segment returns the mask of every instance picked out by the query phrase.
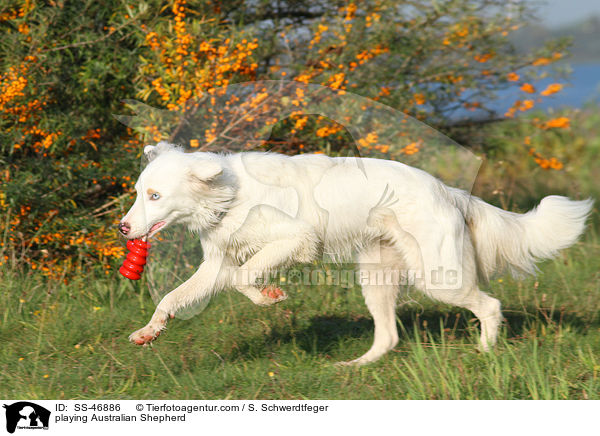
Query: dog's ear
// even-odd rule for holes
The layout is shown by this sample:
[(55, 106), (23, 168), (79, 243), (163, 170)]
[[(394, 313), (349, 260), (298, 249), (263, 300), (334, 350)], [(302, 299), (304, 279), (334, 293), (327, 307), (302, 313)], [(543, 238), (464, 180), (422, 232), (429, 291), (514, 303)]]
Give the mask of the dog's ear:
[(223, 168), (218, 162), (201, 159), (199, 159), (189, 167), (189, 178), (194, 187), (197, 187), (201, 189), (206, 187), (206, 183), (212, 181), (223, 173)]
[(144, 155), (148, 161), (149, 162), (151, 162), (157, 155), (158, 154), (156, 149), (157, 147), (153, 145), (148, 145), (144, 147), (144, 152), (143, 150)]
[(161, 141), (155, 145), (148, 145), (144, 147), (144, 155), (149, 163), (153, 160), (159, 155), (164, 152), (174, 150), (183, 152), (183, 149), (180, 147), (169, 143), (165, 141)]

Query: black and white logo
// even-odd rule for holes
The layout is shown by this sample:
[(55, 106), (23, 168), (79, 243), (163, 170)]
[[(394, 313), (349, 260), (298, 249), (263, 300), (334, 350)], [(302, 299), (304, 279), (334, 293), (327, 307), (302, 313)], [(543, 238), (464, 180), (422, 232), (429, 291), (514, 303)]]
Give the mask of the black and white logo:
[(6, 409), (6, 428), (9, 433), (14, 433), (16, 429), (48, 429), (50, 416), (51, 412), (43, 407), (31, 402), (22, 401), (7, 405), (2, 406)]

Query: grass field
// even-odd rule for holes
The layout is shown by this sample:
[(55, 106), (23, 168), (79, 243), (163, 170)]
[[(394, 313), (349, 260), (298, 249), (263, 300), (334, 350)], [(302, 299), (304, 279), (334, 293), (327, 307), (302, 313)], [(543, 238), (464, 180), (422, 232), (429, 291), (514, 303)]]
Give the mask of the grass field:
[[(358, 368), (333, 366), (335, 362), (353, 359), (364, 353), (371, 345), (374, 328), (358, 287), (347, 289), (324, 286), (302, 287), (283, 285), (292, 298), (271, 308), (258, 308), (240, 294), (231, 291), (217, 296), (203, 312), (189, 320), (174, 319), (152, 348), (139, 348), (129, 343), (126, 336), (147, 323), (155, 307), (144, 281), (134, 284), (115, 273), (91, 272), (65, 282), (47, 280), (38, 272), (0, 265), (0, 397), (19, 399), (115, 399), (119, 398), (228, 399), (600, 399), (600, 222), (597, 203), (590, 225), (582, 241), (553, 260), (541, 264), (541, 274), (518, 282), (507, 276), (498, 277), (485, 289), (502, 301), (505, 320), (497, 349), (485, 355), (475, 350), (480, 327), (470, 312), (430, 301), (414, 291), (402, 296), (397, 313), (401, 336), (398, 346), (378, 363)], [(481, 135), (488, 145), (498, 141), (497, 151), (492, 148), (480, 172), (474, 192), (499, 206), (522, 211), (550, 192), (580, 198), (600, 196), (600, 117), (596, 108), (573, 112), (572, 129), (538, 136), (528, 123), (502, 123)], [(562, 172), (546, 172), (519, 154), (524, 137), (531, 135), (533, 147), (566, 162)]]
[(20, 275), (6, 268), (0, 271), (2, 290), (0, 297), (0, 398), (95, 399), (139, 398), (212, 399), (600, 399), (600, 244), (597, 232), (590, 228), (584, 240), (553, 261), (543, 263), (540, 276), (519, 282), (508, 277), (496, 278), (488, 289), (502, 301), (506, 319), (496, 351), (485, 355), (475, 350), (479, 324), (469, 312), (433, 302), (413, 292), (403, 296), (397, 314), (402, 338), (393, 352), (375, 364), (358, 368), (333, 366), (334, 362), (358, 357), (371, 346), (373, 325), (358, 288), (346, 289), (327, 287), (285, 287), (291, 298), (271, 308), (258, 308), (239, 293), (229, 292), (216, 297), (204, 311), (190, 320), (175, 319), (153, 347), (139, 348), (128, 343), (127, 335), (147, 322), (155, 306), (142, 282), (134, 284), (118, 276), (82, 277), (66, 284), (44, 281), (38, 273)]

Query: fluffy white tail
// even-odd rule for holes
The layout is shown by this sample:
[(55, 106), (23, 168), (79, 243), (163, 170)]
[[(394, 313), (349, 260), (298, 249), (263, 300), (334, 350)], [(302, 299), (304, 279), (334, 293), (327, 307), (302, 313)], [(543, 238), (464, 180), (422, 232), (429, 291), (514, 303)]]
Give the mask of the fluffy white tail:
[(479, 274), (482, 279), (488, 279), (493, 272), (508, 267), (514, 275), (531, 274), (536, 272), (535, 263), (543, 259), (548, 259), (557, 255), (558, 251), (574, 244), (583, 232), (586, 220), (590, 213), (593, 205), (593, 200), (573, 201), (563, 196), (548, 196), (543, 199), (538, 207), (524, 214), (508, 212), (488, 204), (476, 197), (471, 197), (466, 215), (473, 238), (477, 257)]

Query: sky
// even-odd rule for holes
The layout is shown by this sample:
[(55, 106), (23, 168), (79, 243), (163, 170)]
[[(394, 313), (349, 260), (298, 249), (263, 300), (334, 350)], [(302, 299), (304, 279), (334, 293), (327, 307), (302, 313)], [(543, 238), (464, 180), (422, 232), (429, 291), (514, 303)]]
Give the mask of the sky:
[(536, 3), (541, 2), (539, 10), (539, 15), (545, 25), (549, 27), (556, 27), (571, 23), (582, 19), (594, 14), (600, 16), (600, 0), (535, 0)]

